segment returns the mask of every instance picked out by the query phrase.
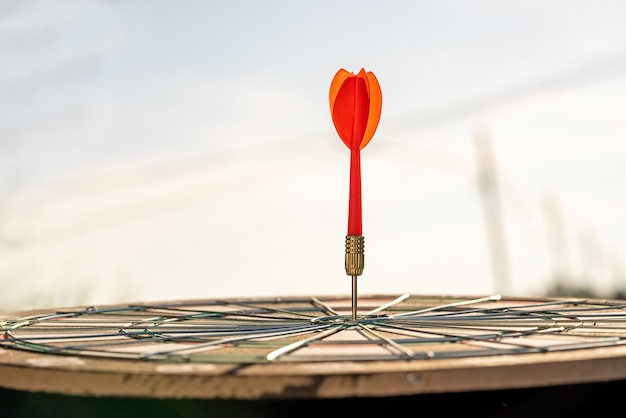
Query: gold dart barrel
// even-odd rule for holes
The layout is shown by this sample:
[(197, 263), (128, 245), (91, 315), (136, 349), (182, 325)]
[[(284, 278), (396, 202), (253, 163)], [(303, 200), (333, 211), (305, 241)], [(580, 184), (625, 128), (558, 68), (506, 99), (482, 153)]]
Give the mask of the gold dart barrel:
[(350, 276), (358, 276), (362, 274), (364, 269), (364, 236), (358, 235), (360, 236), (346, 236), (345, 245), (345, 266), (346, 274)]

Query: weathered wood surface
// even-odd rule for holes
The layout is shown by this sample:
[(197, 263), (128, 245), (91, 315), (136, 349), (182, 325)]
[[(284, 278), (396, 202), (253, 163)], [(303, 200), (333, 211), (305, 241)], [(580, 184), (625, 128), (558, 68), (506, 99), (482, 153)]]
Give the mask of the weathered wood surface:
[(51, 355), (0, 349), (0, 386), (12, 389), (92, 396), (139, 396), (177, 398), (231, 398), (246, 399), (269, 398), (326, 398), (364, 396), (392, 396), (413, 394), (506, 389), (621, 380), (626, 378), (626, 347), (605, 348), (563, 353), (505, 356), (496, 358), (428, 360), (402, 362), (305, 364), (283, 364), (277, 363), (242, 367), (238, 365), (165, 364), (137, 361), (98, 359)]

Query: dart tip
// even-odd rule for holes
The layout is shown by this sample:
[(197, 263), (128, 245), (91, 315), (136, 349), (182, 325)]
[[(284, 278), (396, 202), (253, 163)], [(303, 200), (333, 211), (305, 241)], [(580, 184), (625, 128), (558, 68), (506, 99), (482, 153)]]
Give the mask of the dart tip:
[(352, 320), (355, 321), (357, 320), (357, 276), (353, 274), (352, 279)]

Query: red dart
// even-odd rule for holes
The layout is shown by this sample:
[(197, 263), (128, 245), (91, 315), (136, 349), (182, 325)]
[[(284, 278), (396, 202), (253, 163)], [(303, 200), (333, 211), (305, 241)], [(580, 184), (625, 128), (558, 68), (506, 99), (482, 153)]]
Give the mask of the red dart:
[(331, 83), (329, 95), (331, 116), (337, 132), (351, 152), (348, 227), (346, 242), (345, 269), (347, 274), (352, 276), (352, 318), (355, 322), (357, 318), (357, 276), (362, 275), (364, 264), (364, 238), (362, 234), (362, 208), (361, 187), (360, 152), (369, 142), (373, 136), (379, 122), (382, 105), (382, 95), (378, 81), (372, 72), (367, 72), (363, 69), (356, 75), (341, 68), (336, 74)]
[(382, 103), (382, 96), (380, 86), (374, 74), (363, 69), (356, 75), (341, 68), (336, 74), (331, 83), (329, 96), (331, 116), (337, 132), (342, 140), (351, 151), (348, 227), (348, 236), (357, 236), (362, 235), (361, 177), (360, 170), (360, 152), (371, 140), (378, 125), (381, 113)]

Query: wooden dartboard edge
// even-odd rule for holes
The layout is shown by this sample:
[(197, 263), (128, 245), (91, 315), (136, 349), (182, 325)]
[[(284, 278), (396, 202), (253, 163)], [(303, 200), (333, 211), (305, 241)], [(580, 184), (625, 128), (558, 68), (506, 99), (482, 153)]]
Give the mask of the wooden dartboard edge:
[(374, 397), (524, 388), (620, 380), (626, 378), (626, 346), (608, 347), (538, 354), (504, 355), (476, 358), (415, 360), (407, 361), (293, 363), (276, 363), (245, 365), (231, 364), (162, 363), (147, 361), (119, 360), (45, 354), (9, 349), (0, 349), (0, 387), (26, 391), (93, 396), (128, 396), (161, 398), (260, 399)]
[[(272, 399), (374, 397), (524, 388), (621, 380), (626, 378), (626, 346), (605, 347), (542, 353), (444, 359), (370, 361), (302, 362), (277, 362), (251, 365), (223, 364), (171, 363), (136, 360), (122, 360), (81, 356), (47, 354), (11, 349), (0, 349), (0, 387), (26, 391), (89, 396), (122, 396), (163, 398), (230, 399)], [(3, 320), (75, 308), (25, 311), (3, 315)], [(558, 300), (558, 298), (518, 298), (514, 300)], [(192, 300), (148, 303), (188, 303)], [(244, 300), (243, 297), (222, 300)], [(327, 298), (345, 298), (340, 295)]]

